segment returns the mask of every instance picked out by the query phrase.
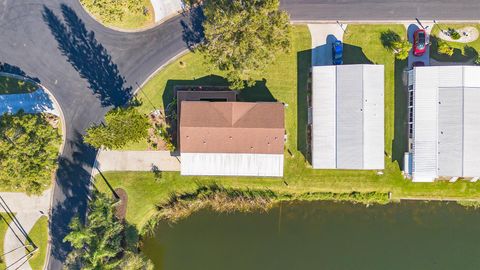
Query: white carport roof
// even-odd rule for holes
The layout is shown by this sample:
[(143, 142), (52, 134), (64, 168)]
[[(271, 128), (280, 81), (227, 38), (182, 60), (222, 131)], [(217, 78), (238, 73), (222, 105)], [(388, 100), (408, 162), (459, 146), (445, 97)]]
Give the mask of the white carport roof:
[(384, 169), (384, 65), (341, 65), (339, 66), (313, 66), (312, 71), (312, 162), (313, 168), (322, 169)]
[(436, 66), (434, 67), (416, 67), (413, 71), (414, 100), (413, 107), (414, 111), (413, 136), (413, 166), (412, 171), (413, 181), (419, 182), (432, 181), (440, 176), (451, 177), (473, 177), (480, 176), (480, 118), (480, 67), (470, 66)]

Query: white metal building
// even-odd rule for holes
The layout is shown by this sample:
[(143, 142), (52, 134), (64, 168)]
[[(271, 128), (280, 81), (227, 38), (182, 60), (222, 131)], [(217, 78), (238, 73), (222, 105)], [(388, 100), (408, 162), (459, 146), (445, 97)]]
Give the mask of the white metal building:
[(410, 116), (409, 130), (411, 143), (410, 158), (411, 167), (409, 173), (415, 182), (429, 182), (441, 177), (453, 178), (462, 177), (480, 177), (480, 67), (474, 66), (430, 66), (428, 67), (417, 67), (409, 72), (409, 84), (410, 102), (409, 106)]
[(340, 65), (338, 66), (312, 66), (312, 162), (313, 168), (320, 169), (384, 169), (384, 65)]

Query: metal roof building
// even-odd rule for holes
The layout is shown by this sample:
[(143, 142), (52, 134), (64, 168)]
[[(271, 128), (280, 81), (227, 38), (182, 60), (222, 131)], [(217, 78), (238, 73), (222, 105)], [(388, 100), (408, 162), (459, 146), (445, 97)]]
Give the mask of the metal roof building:
[(312, 66), (312, 162), (313, 168), (320, 169), (384, 169), (384, 65), (339, 65), (337, 66)]
[(410, 109), (412, 116), (411, 131), (411, 150), (412, 164), (411, 171), (413, 182), (429, 182), (441, 177), (480, 177), (480, 67), (472, 66), (433, 66), (429, 67), (416, 67), (409, 73), (409, 86), (411, 97)]
[(283, 176), (284, 154), (284, 137), (285, 133), (284, 114), (284, 104), (276, 102), (218, 102), (196, 101), (183, 101), (181, 107), (179, 137), (180, 141), (181, 175), (212, 175), (235, 176), (270, 176), (279, 177)]

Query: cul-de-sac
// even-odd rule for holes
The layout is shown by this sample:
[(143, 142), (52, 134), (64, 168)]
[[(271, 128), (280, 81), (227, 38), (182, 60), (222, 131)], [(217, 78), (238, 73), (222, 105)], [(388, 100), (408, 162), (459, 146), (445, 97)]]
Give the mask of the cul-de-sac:
[(148, 0), (0, 0), (0, 269), (17, 270), (105, 269), (120, 270), (285, 270), (458, 269), (480, 269), (480, 1), (476, 0)]

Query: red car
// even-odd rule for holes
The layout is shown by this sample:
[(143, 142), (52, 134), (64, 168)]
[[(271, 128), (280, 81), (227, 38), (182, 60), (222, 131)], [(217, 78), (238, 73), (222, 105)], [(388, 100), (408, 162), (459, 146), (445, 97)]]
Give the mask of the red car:
[(424, 29), (419, 29), (414, 32), (414, 37), (413, 35), (414, 40), (413, 47), (413, 52), (414, 56), (421, 56), (425, 53), (427, 44), (426, 43), (426, 33)]

